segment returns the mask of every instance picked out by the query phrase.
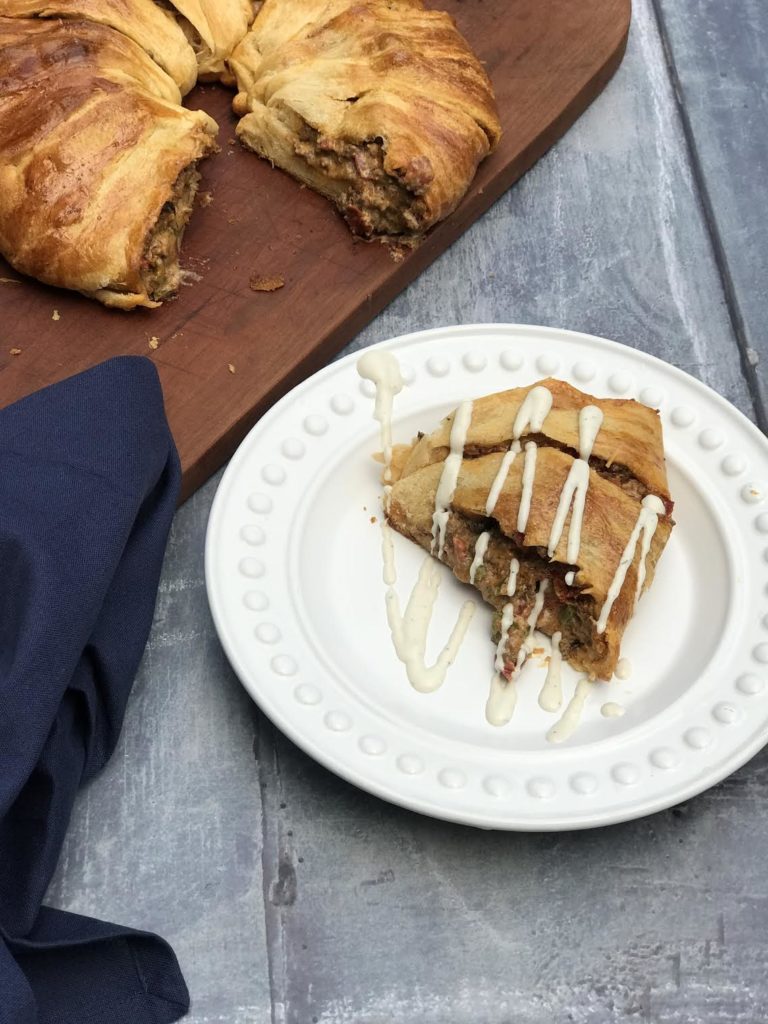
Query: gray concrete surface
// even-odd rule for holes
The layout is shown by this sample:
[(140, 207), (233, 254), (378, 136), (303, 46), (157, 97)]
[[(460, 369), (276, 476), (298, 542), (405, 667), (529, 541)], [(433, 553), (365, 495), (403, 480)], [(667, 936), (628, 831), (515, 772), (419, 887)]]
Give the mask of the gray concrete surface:
[[(216, 479), (178, 511), (169, 547), (153, 630), (116, 756), (80, 798), (50, 900), (57, 905), (162, 932), (178, 951), (194, 999), (189, 1024), (533, 1024), (639, 1022), (665, 1024), (764, 1024), (768, 1017), (768, 757), (762, 753), (729, 780), (687, 805), (634, 823), (588, 833), (538, 836), (485, 833), (424, 819), (363, 794), (319, 767), (277, 733), (246, 698), (220, 650), (206, 606), (202, 544)], [(602, 334), (662, 356), (711, 384), (753, 419), (766, 423), (766, 138), (768, 6), (761, 0), (636, 0), (628, 55), (614, 81), (566, 137), (464, 237), (368, 327), (350, 349), (405, 331), (450, 323), (499, 320), (550, 324)], [(747, 347), (764, 360), (753, 365)]]

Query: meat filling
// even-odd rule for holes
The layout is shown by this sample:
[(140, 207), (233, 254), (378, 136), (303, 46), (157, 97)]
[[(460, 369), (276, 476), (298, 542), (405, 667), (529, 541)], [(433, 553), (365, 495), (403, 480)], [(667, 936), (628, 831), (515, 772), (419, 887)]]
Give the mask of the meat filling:
[(182, 276), (179, 264), (179, 252), (184, 231), (192, 212), (195, 196), (200, 180), (200, 175), (194, 164), (190, 164), (178, 176), (169, 199), (164, 203), (157, 221), (147, 238), (142, 259), (141, 271), (143, 283), (150, 298), (156, 302), (165, 299), (177, 292)]
[[(564, 578), (569, 567), (548, 562), (546, 551), (538, 552), (534, 549), (522, 549), (497, 530), (489, 520), (474, 521), (454, 513), (448, 523), (443, 559), (462, 582), (468, 582), (478, 536), (484, 530), (490, 529), (492, 538), (482, 565), (476, 569), (474, 584), (486, 602), (495, 607), (492, 632), (493, 641), (499, 643), (503, 609), (511, 601), (514, 612), (503, 649), (503, 674), (509, 679), (515, 668), (519, 652), (529, 633), (528, 619), (532, 612), (541, 581), (546, 579), (549, 583), (537, 626), (540, 631), (551, 636), (556, 630), (562, 633), (560, 648), (564, 659), (590, 674), (606, 654), (605, 643), (594, 631), (595, 619), (592, 599), (580, 595), (578, 587), (568, 586)], [(517, 557), (519, 564), (514, 593), (511, 598), (506, 592), (512, 557)]]
[[(648, 488), (635, 478), (627, 467), (617, 463), (608, 464), (603, 460), (593, 456), (589, 460), (590, 468), (600, 476), (618, 485), (627, 495), (639, 501), (649, 493)], [(471, 444), (464, 447), (464, 458), (474, 458), (496, 452), (506, 452), (510, 446), (506, 441), (498, 444), (482, 446), (477, 444)], [(521, 439), (521, 443), (531, 440), (541, 447), (551, 447), (577, 457), (577, 452), (569, 447), (543, 435), (526, 435)]]
[(367, 238), (377, 235), (413, 234), (423, 230), (427, 211), (425, 202), (418, 195), (425, 192), (431, 182), (432, 175), (430, 166), (412, 168), (408, 188), (384, 169), (384, 146), (380, 139), (357, 144), (319, 136), (317, 131), (305, 124), (299, 129), (299, 140), (295, 145), (295, 152), (334, 184), (331, 191), (339, 209), (354, 233)]

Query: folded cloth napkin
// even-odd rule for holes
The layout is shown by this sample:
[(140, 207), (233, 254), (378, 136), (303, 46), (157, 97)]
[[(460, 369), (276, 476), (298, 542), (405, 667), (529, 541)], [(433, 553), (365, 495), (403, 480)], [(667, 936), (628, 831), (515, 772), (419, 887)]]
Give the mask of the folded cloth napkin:
[(172, 950), (157, 936), (40, 906), (57, 861), (77, 789), (106, 763), (117, 741), (129, 692), (150, 630), (162, 558), (178, 494), (180, 475), (177, 453), (167, 425), (157, 373), (147, 358), (125, 357), (112, 360), (0, 410), (0, 1024), (159, 1024), (176, 1020), (188, 1010), (189, 997)]

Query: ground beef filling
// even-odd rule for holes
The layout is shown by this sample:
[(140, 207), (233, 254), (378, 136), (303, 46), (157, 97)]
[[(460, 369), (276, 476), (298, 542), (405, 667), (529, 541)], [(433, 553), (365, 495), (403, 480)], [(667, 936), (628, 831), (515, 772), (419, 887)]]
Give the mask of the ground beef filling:
[(170, 197), (164, 204), (157, 220), (147, 239), (142, 259), (141, 276), (148, 295), (154, 301), (160, 301), (174, 294), (178, 289), (182, 274), (179, 264), (179, 252), (184, 231), (192, 212), (195, 194), (201, 177), (193, 163), (181, 172), (175, 183)]
[(594, 460), (593, 469), (601, 476), (617, 484), (630, 496), (640, 501), (649, 493), (648, 488), (633, 476), (627, 467), (614, 463), (610, 465), (601, 460)]
[[(562, 633), (560, 646), (563, 657), (577, 667), (589, 672), (605, 655), (605, 643), (594, 631), (593, 602), (580, 594), (578, 587), (568, 587), (564, 577), (569, 568), (548, 562), (546, 551), (523, 549), (494, 528), (491, 520), (474, 521), (454, 513), (448, 521), (443, 559), (461, 581), (468, 582), (477, 539), (482, 530), (491, 530), (491, 539), (482, 566), (477, 569), (474, 584), (486, 602), (495, 607), (491, 638), (499, 643), (503, 609), (509, 602), (513, 604), (514, 614), (503, 651), (504, 673), (509, 679), (513, 673), (520, 649), (529, 632), (528, 619), (533, 609), (539, 584), (544, 578), (549, 581), (544, 604), (537, 625), (541, 632), (551, 636), (556, 630)], [(520, 562), (514, 595), (510, 598), (506, 592), (511, 560), (515, 556)]]
[(423, 229), (427, 205), (419, 198), (418, 191), (425, 191), (431, 180), (415, 180), (412, 188), (407, 188), (397, 179), (388, 174), (384, 168), (384, 148), (380, 139), (358, 144), (347, 143), (341, 140), (322, 137), (306, 124), (299, 129), (299, 139), (295, 145), (295, 153), (342, 188), (332, 188), (332, 193), (342, 214), (354, 233), (366, 238), (378, 235), (414, 234)]
[[(639, 502), (649, 493), (648, 488), (635, 478), (627, 467), (616, 463), (608, 465), (605, 461), (592, 456), (589, 460), (590, 468), (603, 478), (616, 484), (627, 494)], [(509, 448), (509, 443), (505, 441), (494, 445), (483, 445), (471, 444), (464, 447), (464, 458), (474, 458), (496, 452), (506, 452)], [(575, 457), (579, 454), (569, 447), (543, 435), (525, 435), (521, 440), (522, 444), (530, 440), (535, 442), (538, 446), (555, 448)]]

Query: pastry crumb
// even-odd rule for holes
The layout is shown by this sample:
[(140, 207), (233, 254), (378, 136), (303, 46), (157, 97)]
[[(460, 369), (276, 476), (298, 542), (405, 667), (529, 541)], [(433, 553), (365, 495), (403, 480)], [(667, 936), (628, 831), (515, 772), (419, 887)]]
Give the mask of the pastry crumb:
[(52, 315), (51, 319), (54, 321), (58, 321), (61, 319), (59, 311), (56, 309), (54, 309)]
[(213, 196), (210, 191), (206, 191), (198, 193), (197, 197), (199, 205), (203, 207), (207, 207), (211, 204), (213, 200)]
[(14, 279), (6, 277), (0, 277), (0, 283), (21, 283), (21, 281), (17, 279)]
[(230, 137), (229, 139), (228, 137), (227, 143), (229, 146), (233, 146), (236, 144), (236, 140), (234, 137)]
[(151, 336), (148, 343), (150, 349), (154, 350), (158, 349), (160, 342), (158, 336)]
[(419, 246), (421, 238), (405, 239), (400, 239), (394, 240), (390, 237), (380, 239), (387, 248), (392, 261), (398, 264), (402, 262), (406, 256)]
[(270, 277), (263, 277), (253, 274), (249, 281), (249, 286), (251, 290), (258, 292), (272, 292), (283, 288), (285, 284), (285, 280), (283, 275), (277, 275)]
[(21, 354), (23, 349), (14, 347), (9, 350), (9, 354), (12, 356), (17, 356)]
[(374, 515), (373, 514), (370, 518), (370, 520), (371, 524), (375, 524), (377, 521), (377, 517)]
[(228, 365), (228, 369), (230, 373), (234, 375), (236, 372), (236, 368), (234, 364), (230, 363)]

